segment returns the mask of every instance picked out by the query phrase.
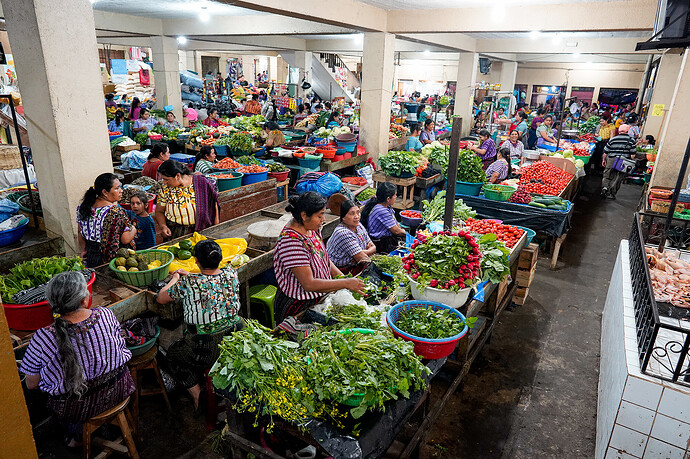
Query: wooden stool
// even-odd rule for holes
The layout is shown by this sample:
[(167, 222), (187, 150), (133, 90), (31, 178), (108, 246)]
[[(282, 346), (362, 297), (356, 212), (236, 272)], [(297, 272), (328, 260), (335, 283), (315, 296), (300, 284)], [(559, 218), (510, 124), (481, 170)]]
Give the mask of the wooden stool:
[(132, 423), (131, 416), (127, 407), (129, 401), (129, 397), (122, 402), (122, 403), (90, 419), (83, 424), (83, 455), (85, 459), (91, 459), (91, 434), (104, 424), (108, 423), (118, 425), (123, 436), (114, 442), (104, 440), (99, 438), (93, 441), (106, 450), (104, 453), (106, 458), (111, 452), (116, 452), (129, 455), (132, 459), (138, 459), (139, 457), (132, 435), (130, 427)]
[(288, 199), (288, 191), (289, 179), (286, 180), (281, 182), (276, 183), (277, 189), (283, 188), (283, 198), (278, 201), (279, 203)]
[[(132, 410), (134, 421), (133, 429), (138, 430), (139, 406), (139, 398), (143, 396), (159, 394), (163, 394), (169, 412), (172, 412), (172, 410), (156, 359), (158, 348), (155, 344), (150, 350), (143, 354), (134, 357), (127, 363), (136, 387), (134, 394), (132, 394), (133, 400)], [(159, 387), (152, 389), (143, 389), (141, 383), (141, 370), (153, 370), (159, 383)]]

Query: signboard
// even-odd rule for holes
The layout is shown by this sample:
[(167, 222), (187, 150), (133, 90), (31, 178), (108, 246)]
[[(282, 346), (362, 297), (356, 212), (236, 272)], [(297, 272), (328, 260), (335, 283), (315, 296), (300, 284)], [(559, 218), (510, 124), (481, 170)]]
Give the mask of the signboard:
[(653, 107), (652, 111), (651, 116), (662, 116), (665, 108), (665, 104), (654, 104)]

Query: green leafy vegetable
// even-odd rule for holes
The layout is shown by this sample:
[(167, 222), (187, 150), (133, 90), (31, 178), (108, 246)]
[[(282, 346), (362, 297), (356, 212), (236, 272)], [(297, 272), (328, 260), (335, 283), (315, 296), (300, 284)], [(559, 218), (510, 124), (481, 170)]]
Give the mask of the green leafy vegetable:
[(355, 197), (360, 201), (365, 201), (375, 196), (377, 192), (373, 189), (371, 188), (367, 188), (363, 190)]
[(483, 257), (481, 258), (480, 265), (483, 281), (488, 280), (496, 284), (500, 283), (504, 278), (510, 274), (509, 263), (509, 259), (510, 251), (504, 242), (498, 240), (496, 234), (492, 233), (488, 233), (483, 235), (476, 234)]
[(381, 312), (374, 311), (370, 311), (364, 306), (356, 304), (342, 306), (340, 305), (332, 305), (326, 310), (326, 314), (338, 321), (336, 329), (360, 328), (373, 329), (377, 329), (381, 327)]
[(133, 140), (141, 146), (143, 146), (147, 143), (148, 139), (148, 134), (144, 133), (140, 133), (135, 135)]
[[(442, 190), (437, 193), (433, 200), (429, 201), (425, 200), (422, 201), (422, 218), (427, 222), (443, 220), (445, 209), (445, 201), (446, 191)], [(476, 212), (472, 208), (468, 206), (460, 199), (456, 199), (454, 205), (454, 213), (453, 217), (463, 220), (463, 221), (476, 216)]]
[(600, 123), (600, 119), (597, 115), (589, 117), (585, 122), (580, 124), (578, 130), (579, 134), (585, 134), (589, 133), (594, 134), (596, 131)]
[(246, 165), (262, 165), (262, 164), (256, 157), (252, 156), (242, 156), (236, 159), (236, 160), (239, 164)]
[(467, 323), (468, 327), (472, 328), (477, 318), (468, 318), (467, 321), (462, 321), (459, 316), (447, 309), (440, 309), (436, 311), (430, 308), (416, 307), (403, 312), (395, 324), (399, 329), (416, 337), (428, 339), (441, 339), (451, 337), (461, 333)]
[(457, 178), (458, 181), (473, 183), (484, 183), (486, 180), (486, 175), (483, 169), (483, 165), (482, 161), (475, 153), (470, 150), (463, 149), (459, 151), (458, 173)]
[(232, 135), (227, 145), (231, 150), (239, 152), (251, 152), (253, 148), (253, 139), (251, 135), (247, 132), (237, 132)]
[(4, 303), (9, 304), (13, 303), (12, 296), (21, 291), (44, 284), (51, 280), (54, 276), (62, 272), (71, 271), (82, 271), (85, 267), (80, 257), (75, 257), (69, 258), (57, 257), (38, 258), (15, 265), (6, 275), (0, 275), (0, 297)]
[(381, 169), (385, 174), (390, 176), (399, 177), (405, 174), (410, 176), (414, 176), (419, 165), (419, 155), (415, 153), (407, 151), (391, 151), (379, 157), (379, 165)]

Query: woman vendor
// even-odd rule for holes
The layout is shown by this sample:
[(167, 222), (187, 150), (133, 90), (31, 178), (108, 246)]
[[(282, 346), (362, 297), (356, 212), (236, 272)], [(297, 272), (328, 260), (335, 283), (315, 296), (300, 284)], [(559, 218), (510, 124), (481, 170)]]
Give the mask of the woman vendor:
[(108, 128), (110, 132), (117, 132), (124, 133), (124, 112), (121, 110), (117, 110), (115, 113), (115, 118), (108, 124)]
[(536, 146), (538, 147), (545, 143), (557, 144), (557, 140), (555, 139), (553, 131), (551, 127), (553, 123), (553, 115), (545, 115), (542, 122), (538, 127), (536, 131), (537, 135), (537, 141)]
[(200, 274), (190, 274), (183, 270), (175, 270), (169, 283), (160, 290), (157, 297), (157, 302), (164, 305), (180, 299), (183, 309), (183, 319), (187, 327), (182, 338), (170, 346), (166, 355), (171, 372), (175, 380), (189, 392), (193, 399), (195, 411), (199, 410), (199, 399), (201, 388), (199, 382), (202, 378), (205, 370), (209, 369), (219, 357), (219, 345), (224, 337), (242, 329), (245, 324), (238, 314), (240, 308), (238, 275), (229, 263), (222, 269), (218, 268), (223, 258), (221, 247), (214, 241), (204, 239), (195, 246), (195, 261), (200, 270)]
[(510, 152), (509, 159), (519, 159), (522, 157), (522, 153), (524, 149), (524, 145), (519, 139), (519, 132), (516, 130), (512, 130), (509, 135), (508, 139), (503, 142), (500, 146), (500, 148), (507, 148)]
[(420, 124), (412, 124), (410, 127), (410, 134), (407, 141), (405, 145), (405, 151), (419, 151), (422, 149), (423, 145), (419, 138), (421, 131)]
[(280, 131), (277, 123), (273, 121), (267, 121), (263, 127), (262, 138), (265, 134), (266, 137), (265, 144), (264, 144), (267, 150), (284, 145), (287, 142), (282, 132)]
[(336, 110), (334, 110), (330, 115), (327, 124), (327, 128), (330, 129), (334, 127), (340, 127), (342, 124), (342, 115)]
[(182, 129), (182, 128), (181, 124), (177, 121), (175, 116), (173, 112), (172, 111), (168, 111), (167, 113), (166, 111), (166, 121), (162, 126), (166, 129), (171, 130), (178, 129)]
[(497, 151), (496, 160), (487, 167), (485, 172), (487, 181), (489, 183), (496, 184), (506, 179), (510, 174), (512, 170), (510, 159), (510, 150), (507, 148), (499, 148)]
[(369, 257), (376, 253), (376, 246), (371, 240), (366, 230), (360, 221), (361, 216), (359, 207), (354, 202), (347, 200), (342, 203), (340, 209), (340, 219), (341, 223), (337, 226), (327, 243), (327, 250), (330, 257), (333, 262), (342, 272), (356, 274), (369, 262)]
[(160, 165), (158, 171), (162, 178), (164, 185), (158, 197), (155, 213), (155, 218), (157, 225), (161, 230), (164, 240), (168, 240), (184, 236), (193, 232), (202, 230), (219, 223), (219, 208), (216, 189), (209, 179), (202, 175), (192, 174), (188, 167), (174, 160), (167, 160)]
[(275, 299), (275, 318), (278, 325), (286, 318), (292, 316), (318, 303), (324, 294), (343, 289), (348, 289), (355, 292), (361, 292), (364, 287), (363, 280), (356, 278), (333, 279), (343, 274), (331, 261), (321, 237), (321, 228), (325, 220), (326, 199), (318, 193), (310, 191), (297, 196), (291, 196), (286, 210), (292, 214), (292, 218), (281, 232), (274, 253), (274, 266), (278, 287)]
[(478, 134), (480, 143), (479, 147), (472, 145), (467, 148), (474, 152), (482, 159), (484, 170), (495, 160), (496, 154), (496, 147), (494, 141), (490, 137), (489, 130), (481, 129)]
[(113, 312), (106, 308), (88, 309), (90, 295), (83, 273), (70, 271), (58, 274), (47, 284), (46, 295), (55, 319), (54, 323), (37, 331), (32, 337), (18, 370), (26, 376), (27, 389), (39, 389), (48, 394), (48, 406), (65, 429), (65, 443), (71, 447), (77, 447), (82, 437), (82, 424), (91, 418), (118, 405), (134, 392), (135, 386), (126, 364), (132, 357), (121, 334), (121, 327)]
[(77, 210), (78, 238), (81, 251), (87, 267), (93, 268), (108, 262), (114, 257), (118, 249), (122, 246), (133, 246), (133, 241), (137, 234), (137, 229), (130, 221), (124, 209), (117, 204), (122, 199), (122, 187), (116, 176), (111, 173), (105, 173), (98, 176), (93, 185), (85, 192), (82, 202)]
[(158, 124), (156, 120), (150, 116), (150, 112), (146, 108), (142, 108), (140, 114), (139, 118), (135, 121), (132, 128), (135, 133), (146, 133)]
[(129, 119), (132, 121), (138, 120), (140, 116), (140, 113), (142, 109), (140, 100), (136, 97), (133, 97), (129, 113)]
[(420, 140), (424, 145), (429, 144), (436, 140), (436, 137), (434, 127), (434, 123), (432, 119), (427, 119), (424, 123), (424, 129), (420, 135)]
[(213, 147), (208, 145), (204, 145), (196, 155), (194, 164), (193, 169), (195, 173), (206, 174), (212, 172), (213, 166), (215, 162), (216, 158), (216, 153)]
[(370, 236), (377, 248), (377, 252), (387, 254), (398, 248), (399, 243), (405, 241), (406, 233), (400, 226), (397, 221), (392, 207), (396, 201), (397, 195), (397, 186), (389, 181), (378, 185), (375, 199), (370, 199), (363, 209), (361, 219), (364, 221)]
[(210, 127), (216, 128), (220, 126), (221, 124), (217, 109), (213, 108), (215, 109), (210, 109), (208, 113), (208, 117), (203, 121), (203, 125)]
[(161, 143), (155, 143), (152, 148), (146, 163), (144, 163), (142, 170), (142, 175), (149, 177), (155, 180), (160, 180), (160, 177), (158, 173), (158, 169), (162, 163), (170, 158), (169, 145)]

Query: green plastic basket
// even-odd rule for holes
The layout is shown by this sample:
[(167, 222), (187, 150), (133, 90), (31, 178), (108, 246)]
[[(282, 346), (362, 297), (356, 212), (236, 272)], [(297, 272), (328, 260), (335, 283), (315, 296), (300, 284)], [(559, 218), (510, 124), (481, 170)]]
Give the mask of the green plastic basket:
[(591, 156), (582, 156), (574, 155), (574, 157), (576, 160), (578, 159), (582, 160), (584, 164), (588, 164), (590, 160)]
[[(514, 193), (516, 189), (510, 186), (505, 185), (485, 184), (483, 187), (484, 196), (488, 199), (499, 201), (508, 201)], [(497, 188), (501, 190), (499, 191), (493, 190), (488, 187)]]
[(117, 278), (123, 282), (138, 287), (146, 286), (157, 280), (164, 280), (169, 274), (170, 265), (174, 258), (173, 254), (167, 250), (153, 249), (137, 251), (135, 255), (142, 255), (147, 264), (157, 260), (161, 261), (162, 265), (160, 267), (144, 271), (131, 272), (117, 270), (115, 264), (115, 259), (110, 261), (109, 266)]

